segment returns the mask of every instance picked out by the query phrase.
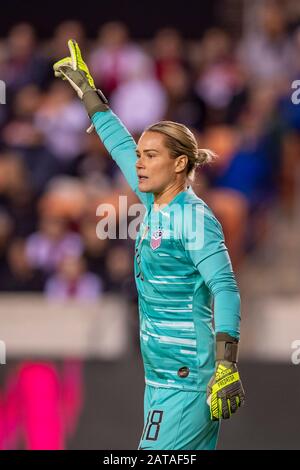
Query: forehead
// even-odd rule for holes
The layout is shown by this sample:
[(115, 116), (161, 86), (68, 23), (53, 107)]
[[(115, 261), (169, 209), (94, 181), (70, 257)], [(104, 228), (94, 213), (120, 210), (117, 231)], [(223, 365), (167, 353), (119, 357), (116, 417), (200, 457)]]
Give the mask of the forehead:
[(165, 146), (164, 140), (164, 136), (162, 133), (158, 132), (147, 131), (143, 133), (138, 141), (138, 150), (141, 151), (148, 149), (157, 150), (161, 150), (166, 147)]

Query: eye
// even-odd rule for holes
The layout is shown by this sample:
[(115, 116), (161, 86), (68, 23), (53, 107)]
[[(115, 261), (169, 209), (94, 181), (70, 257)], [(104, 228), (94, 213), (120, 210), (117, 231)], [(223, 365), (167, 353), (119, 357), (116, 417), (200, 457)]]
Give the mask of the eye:
[(155, 156), (152, 154), (147, 154), (147, 156), (150, 160), (151, 159)]

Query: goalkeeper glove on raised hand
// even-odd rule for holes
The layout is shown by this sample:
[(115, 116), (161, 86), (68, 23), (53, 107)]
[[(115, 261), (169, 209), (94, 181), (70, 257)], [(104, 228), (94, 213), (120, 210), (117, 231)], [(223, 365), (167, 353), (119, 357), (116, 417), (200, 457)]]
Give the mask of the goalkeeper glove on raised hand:
[(210, 407), (211, 420), (227, 419), (230, 418), (231, 414), (236, 412), (238, 408), (244, 404), (245, 398), (245, 394), (236, 365), (238, 357), (238, 340), (225, 333), (217, 333), (216, 338), (216, 363), (215, 372), (208, 384), (207, 389), (207, 402)]
[[(77, 42), (75, 40), (69, 39), (68, 44), (70, 55), (56, 62), (53, 66), (55, 76), (68, 81), (75, 90), (80, 99), (82, 100), (90, 117), (98, 111), (105, 111), (109, 109), (108, 105), (108, 101), (102, 92), (95, 87), (94, 81), (85, 62), (83, 60), (80, 49)], [(90, 127), (88, 131), (92, 130), (93, 126)]]

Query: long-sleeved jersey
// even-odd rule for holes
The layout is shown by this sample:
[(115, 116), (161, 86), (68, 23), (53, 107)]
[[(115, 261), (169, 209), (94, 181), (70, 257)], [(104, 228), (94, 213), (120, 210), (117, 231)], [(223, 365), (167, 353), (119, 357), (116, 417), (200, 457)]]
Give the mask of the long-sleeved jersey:
[(138, 188), (138, 180), (136, 172), (136, 143), (117, 117), (112, 111), (94, 113), (92, 120), (98, 134), (108, 151), (121, 169), (129, 184), (146, 207), (146, 213), (136, 240), (135, 269), (135, 277), (139, 299), (140, 333), (141, 350), (144, 364), (146, 384), (155, 386), (197, 391), (205, 391), (208, 382), (214, 372), (215, 362), (215, 332), (227, 332), (232, 336), (239, 337), (240, 312), (240, 297), (231, 264), (225, 244), (222, 228), (210, 209), (190, 188), (177, 194), (170, 203), (158, 211), (154, 210), (154, 194), (140, 192)]

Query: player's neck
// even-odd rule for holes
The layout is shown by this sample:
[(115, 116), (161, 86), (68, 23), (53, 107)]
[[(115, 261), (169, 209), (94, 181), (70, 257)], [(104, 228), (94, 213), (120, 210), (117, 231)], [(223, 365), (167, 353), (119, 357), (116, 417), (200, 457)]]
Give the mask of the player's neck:
[(187, 189), (187, 185), (184, 181), (183, 183), (171, 186), (166, 188), (161, 192), (156, 194), (154, 192), (154, 211), (159, 211), (162, 205), (163, 206), (164, 206), (168, 204), (173, 200), (176, 195), (186, 190)]

